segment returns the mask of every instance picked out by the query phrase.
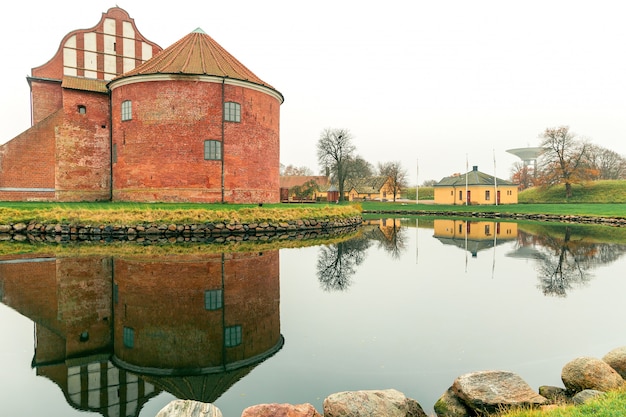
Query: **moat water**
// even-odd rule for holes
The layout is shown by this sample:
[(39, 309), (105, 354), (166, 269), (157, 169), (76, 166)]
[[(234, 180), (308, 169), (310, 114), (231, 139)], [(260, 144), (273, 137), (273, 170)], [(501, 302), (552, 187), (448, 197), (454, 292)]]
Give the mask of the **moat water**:
[(458, 375), (488, 369), (513, 371), (536, 389), (541, 385), (561, 386), (560, 373), (564, 364), (579, 356), (600, 357), (625, 343), (626, 239), (616, 236), (618, 229), (601, 226), (408, 218), (404, 219), (373, 219), (350, 239), (336, 239), (317, 245), (278, 248), (274, 245), (242, 252), (180, 250), (174, 243), (164, 252), (134, 244), (127, 254), (116, 253), (0, 256), (0, 408), (6, 416), (153, 416), (172, 399), (183, 398), (215, 403), (225, 417), (238, 417), (247, 406), (266, 403), (311, 403), (321, 412), (324, 398), (338, 391), (394, 388), (417, 400), (428, 413)]

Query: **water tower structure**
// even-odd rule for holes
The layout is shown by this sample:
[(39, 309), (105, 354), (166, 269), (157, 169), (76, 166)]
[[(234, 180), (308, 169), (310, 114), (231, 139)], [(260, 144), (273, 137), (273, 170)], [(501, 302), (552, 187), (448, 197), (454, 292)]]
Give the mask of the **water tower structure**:
[(530, 166), (534, 176), (537, 168), (537, 160), (542, 153), (543, 153), (545, 149), (541, 147), (527, 147), (525, 148), (520, 148), (510, 149), (505, 152), (507, 152), (517, 156), (522, 160), (525, 166)]

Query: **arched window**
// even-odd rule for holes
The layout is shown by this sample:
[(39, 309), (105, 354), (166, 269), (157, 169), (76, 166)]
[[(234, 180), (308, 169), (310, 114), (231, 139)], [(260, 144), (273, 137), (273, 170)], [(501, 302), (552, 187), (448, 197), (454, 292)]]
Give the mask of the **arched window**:
[(129, 100), (127, 100), (122, 102), (121, 107), (121, 120), (123, 121), (132, 120), (132, 102)]
[(231, 102), (225, 102), (224, 105), (224, 120), (232, 122), (241, 122), (241, 107), (239, 103)]
[(221, 142), (216, 140), (204, 140), (204, 160), (222, 160), (222, 153)]

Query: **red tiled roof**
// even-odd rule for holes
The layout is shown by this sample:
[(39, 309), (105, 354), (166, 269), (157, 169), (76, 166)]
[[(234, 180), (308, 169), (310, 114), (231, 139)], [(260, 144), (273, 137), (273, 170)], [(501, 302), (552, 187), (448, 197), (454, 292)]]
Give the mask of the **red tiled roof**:
[(247, 81), (273, 89), (273, 87), (259, 78), (215, 41), (200, 29), (197, 29), (165, 49), (146, 62), (123, 74), (119, 78), (137, 75), (165, 74), (210, 75)]
[(295, 186), (301, 186), (307, 182), (312, 180), (316, 182), (321, 189), (324, 189), (328, 187), (330, 183), (329, 178), (325, 176), (280, 176), (280, 188), (291, 188)]
[(108, 93), (107, 85), (107, 81), (80, 77), (64, 76), (62, 80), (62, 87), (70, 89), (79, 90), (90, 91), (104, 93)]

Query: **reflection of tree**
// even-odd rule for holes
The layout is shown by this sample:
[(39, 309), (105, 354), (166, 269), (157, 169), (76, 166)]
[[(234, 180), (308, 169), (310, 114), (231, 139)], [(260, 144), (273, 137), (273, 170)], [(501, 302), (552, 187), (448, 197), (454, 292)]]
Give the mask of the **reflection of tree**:
[(364, 261), (365, 257), (365, 251), (370, 245), (369, 239), (362, 237), (359, 237), (335, 244), (322, 246), (318, 257), (317, 266), (317, 275), (322, 287), (326, 291), (338, 290), (343, 291), (350, 287), (352, 277), (356, 272), (356, 267)]
[(567, 296), (567, 292), (576, 286), (586, 285), (592, 277), (589, 271), (593, 266), (612, 262), (620, 257), (626, 250), (623, 245), (609, 244), (592, 242), (582, 237), (573, 238), (572, 226), (565, 225), (539, 234), (531, 234), (520, 230), (518, 238), (518, 245), (528, 248), (533, 246), (534, 250), (532, 257), (539, 261), (538, 267), (540, 287), (545, 295), (563, 297)]
[(591, 249), (585, 244), (580, 244), (582, 241), (572, 241), (570, 228), (565, 226), (565, 235), (563, 239), (559, 239), (549, 236), (542, 237), (543, 242), (548, 250), (547, 255), (543, 257), (542, 262), (538, 267), (540, 284), (544, 294), (562, 297), (566, 296), (568, 291), (576, 284), (583, 285), (589, 281), (590, 277), (587, 271), (590, 267), (588, 260), (588, 256)]

